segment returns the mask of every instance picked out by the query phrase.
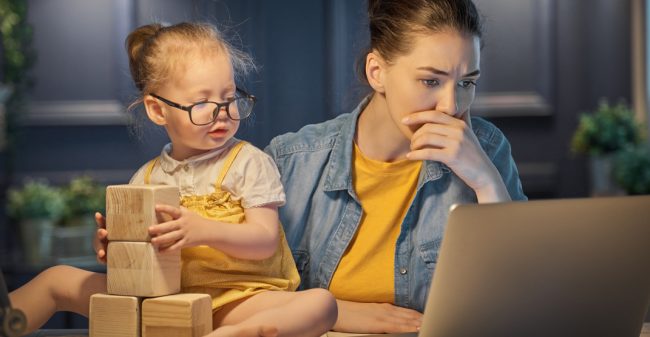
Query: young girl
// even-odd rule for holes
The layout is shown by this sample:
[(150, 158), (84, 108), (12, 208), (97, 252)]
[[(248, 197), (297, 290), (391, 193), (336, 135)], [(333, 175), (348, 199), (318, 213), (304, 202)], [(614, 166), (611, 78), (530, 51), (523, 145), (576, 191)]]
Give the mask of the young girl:
[(372, 91), (351, 113), (274, 138), (266, 150), (274, 159), (280, 171), (287, 196), (287, 205), (280, 210), (280, 216), (301, 274), (303, 288), (328, 288), (336, 297), (340, 316), (333, 330), (370, 333), (416, 331), (420, 324), (450, 206), (454, 204), (501, 202), (526, 199), (507, 140), (501, 131), (484, 119), (471, 116), (470, 110), (480, 72), (481, 18), (472, 0), (368, 0), (370, 48), (363, 56), (362, 73)]
[[(167, 27), (155, 24), (139, 27), (127, 37), (127, 44), (132, 77), (141, 94), (147, 116), (152, 122), (165, 128), (171, 141), (158, 157), (141, 167), (131, 179), (132, 184), (163, 184), (179, 186), (182, 199), (180, 208), (157, 204), (156, 211), (169, 214), (173, 220), (151, 227), (152, 243), (162, 251), (182, 250), (182, 291), (205, 293), (212, 295), (214, 336), (319, 336), (333, 325), (338, 314), (333, 295), (322, 289), (294, 292), (300, 280), (279, 222), (277, 208), (286, 201), (277, 169), (268, 155), (251, 145), (234, 138), (241, 120), (250, 115), (255, 99), (235, 85), (235, 72), (247, 66), (248, 57), (226, 43), (215, 28), (207, 24), (183, 23)], [(69, 267), (59, 266), (47, 270), (29, 283), (11, 294), (12, 304), (26, 312), (31, 330), (37, 328), (55, 311), (67, 309), (87, 316), (89, 297), (94, 293), (106, 291), (106, 276)], [(100, 228), (95, 242), (99, 261), (106, 261), (107, 234), (101, 214), (95, 214)]]

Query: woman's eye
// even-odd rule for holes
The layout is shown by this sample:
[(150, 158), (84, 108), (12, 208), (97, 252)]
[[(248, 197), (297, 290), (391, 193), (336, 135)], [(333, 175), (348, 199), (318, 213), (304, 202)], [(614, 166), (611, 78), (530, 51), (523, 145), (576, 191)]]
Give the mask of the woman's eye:
[(440, 85), (440, 83), (438, 79), (425, 79), (420, 81), (426, 86), (432, 88), (430, 87), (435, 87), (439, 85)]
[(473, 86), (476, 86), (476, 81), (472, 80), (464, 80), (459, 83), (462, 88), (469, 88)]

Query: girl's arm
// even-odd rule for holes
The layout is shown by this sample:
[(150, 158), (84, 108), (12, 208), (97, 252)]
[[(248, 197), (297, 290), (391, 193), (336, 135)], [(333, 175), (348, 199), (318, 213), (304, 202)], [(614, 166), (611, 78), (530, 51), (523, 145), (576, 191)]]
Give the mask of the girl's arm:
[(272, 256), (278, 247), (279, 237), (279, 222), (277, 206), (271, 205), (245, 209), (245, 222), (238, 224), (234, 224), (211, 220), (183, 207), (177, 208), (166, 205), (156, 205), (156, 211), (169, 214), (174, 220), (149, 227), (149, 232), (152, 237), (152, 245), (159, 247), (162, 251), (173, 250), (201, 245), (208, 245), (236, 258), (261, 260)]

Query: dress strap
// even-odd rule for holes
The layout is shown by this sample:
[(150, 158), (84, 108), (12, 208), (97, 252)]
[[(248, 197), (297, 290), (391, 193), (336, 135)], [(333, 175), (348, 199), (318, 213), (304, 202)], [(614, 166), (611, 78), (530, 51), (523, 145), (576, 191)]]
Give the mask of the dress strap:
[(221, 187), (224, 179), (231, 166), (241, 149), (247, 142), (241, 141), (233, 146), (228, 155), (226, 159), (219, 175), (214, 186)]
[(148, 185), (149, 183), (150, 185), (150, 178), (153, 170), (155, 166), (159, 161), (159, 157), (156, 157), (148, 162), (144, 177), (144, 183)]

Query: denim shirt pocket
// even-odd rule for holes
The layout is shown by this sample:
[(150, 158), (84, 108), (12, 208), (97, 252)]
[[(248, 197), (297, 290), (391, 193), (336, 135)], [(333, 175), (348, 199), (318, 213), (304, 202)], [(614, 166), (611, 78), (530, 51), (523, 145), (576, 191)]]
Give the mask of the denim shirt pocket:
[(419, 248), (419, 252), (421, 257), (425, 263), (426, 267), (431, 270), (435, 269), (437, 262), (438, 258), (439, 250), (442, 240), (440, 239), (435, 239), (435, 240), (427, 242), (420, 244)]

